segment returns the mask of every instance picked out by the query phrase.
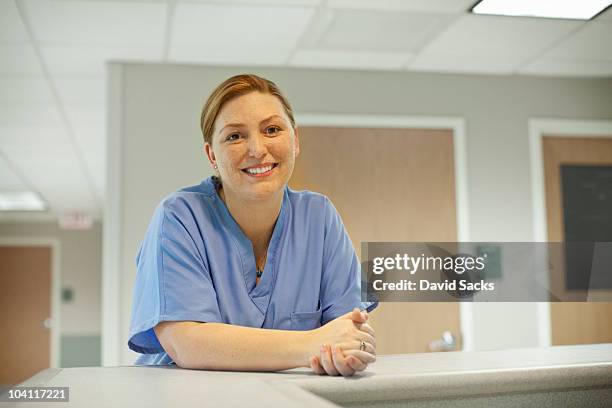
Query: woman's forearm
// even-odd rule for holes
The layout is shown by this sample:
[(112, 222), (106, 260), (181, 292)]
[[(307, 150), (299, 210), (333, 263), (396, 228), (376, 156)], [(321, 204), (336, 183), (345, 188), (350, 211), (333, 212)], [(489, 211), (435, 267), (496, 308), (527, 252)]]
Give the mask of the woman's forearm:
[(220, 323), (164, 322), (155, 327), (155, 331), (163, 347), (177, 365), (184, 368), (218, 370), (255, 371), (276, 371), (305, 366), (309, 366), (309, 357), (319, 352), (312, 331), (296, 331), (253, 328)]

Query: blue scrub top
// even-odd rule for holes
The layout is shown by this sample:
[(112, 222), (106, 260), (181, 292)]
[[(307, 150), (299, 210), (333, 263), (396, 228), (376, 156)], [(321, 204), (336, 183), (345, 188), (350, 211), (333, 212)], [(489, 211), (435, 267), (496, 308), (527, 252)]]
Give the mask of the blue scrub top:
[(166, 198), (156, 209), (136, 259), (138, 269), (133, 296), (132, 313), (128, 346), (133, 350), (142, 354), (135, 363), (139, 365), (171, 364), (172, 360), (164, 351), (153, 330), (160, 321), (218, 322), (250, 327), (293, 330), (309, 330), (314, 329), (358, 307), (372, 311), (378, 304), (361, 302), (361, 275), (359, 262), (339, 215), (328, 198), (318, 193), (285, 189), (281, 209), (269, 244), (266, 264), (260, 283), (256, 286), (256, 265), (252, 244), (239, 227), (218, 195), (214, 178), (208, 178), (198, 185), (182, 189)]

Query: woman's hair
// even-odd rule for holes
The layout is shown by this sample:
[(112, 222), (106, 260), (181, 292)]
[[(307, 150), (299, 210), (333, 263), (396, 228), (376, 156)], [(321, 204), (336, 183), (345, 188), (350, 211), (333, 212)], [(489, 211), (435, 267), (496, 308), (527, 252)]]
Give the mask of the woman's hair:
[(219, 85), (211, 94), (208, 98), (203, 107), (201, 115), (201, 128), (205, 142), (211, 144), (214, 128), (214, 123), (223, 105), (232, 99), (255, 91), (270, 94), (276, 96), (280, 101), (293, 127), (295, 128), (295, 122), (292, 109), (288, 101), (274, 82), (252, 74), (241, 74), (229, 78)]

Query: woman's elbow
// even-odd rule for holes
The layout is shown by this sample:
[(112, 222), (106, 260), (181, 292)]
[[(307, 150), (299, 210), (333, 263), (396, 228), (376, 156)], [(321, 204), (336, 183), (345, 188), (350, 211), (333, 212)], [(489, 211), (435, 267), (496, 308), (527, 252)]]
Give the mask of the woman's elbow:
[(202, 324), (197, 322), (185, 322), (160, 322), (154, 329), (160, 343), (165, 351), (178, 367), (189, 369), (211, 369), (205, 360), (202, 355), (198, 355), (196, 351), (202, 349), (194, 344), (193, 332), (193, 328)]

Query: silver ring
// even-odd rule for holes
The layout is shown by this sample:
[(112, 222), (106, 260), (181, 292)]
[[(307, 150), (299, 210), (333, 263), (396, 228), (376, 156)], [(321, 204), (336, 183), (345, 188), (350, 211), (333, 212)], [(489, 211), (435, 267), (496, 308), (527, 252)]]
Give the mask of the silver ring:
[(366, 349), (366, 343), (365, 341), (361, 341), (360, 345), (360, 349), (361, 351), (365, 351)]

